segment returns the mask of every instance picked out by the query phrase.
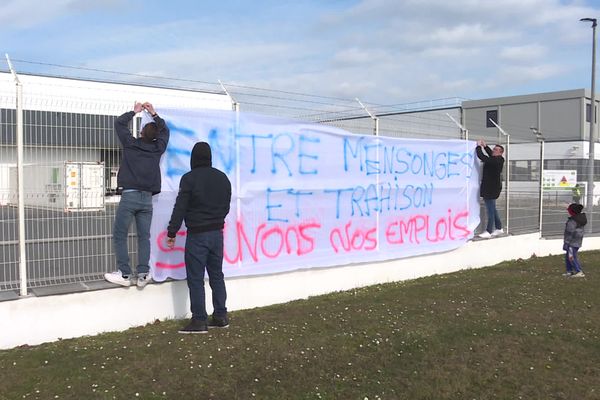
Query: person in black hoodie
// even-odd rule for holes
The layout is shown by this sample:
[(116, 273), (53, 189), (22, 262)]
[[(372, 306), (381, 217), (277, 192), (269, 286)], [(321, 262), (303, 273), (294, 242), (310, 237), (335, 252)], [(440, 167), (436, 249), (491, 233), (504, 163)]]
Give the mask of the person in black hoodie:
[(566, 269), (566, 273), (562, 275), (569, 277), (584, 277), (585, 275), (582, 270), (577, 254), (580, 247), (581, 247), (584, 234), (584, 227), (587, 223), (587, 219), (586, 214), (582, 212), (583, 208), (582, 204), (573, 203), (568, 206), (567, 211), (570, 214), (565, 226), (563, 250), (566, 251), (565, 259)]
[(486, 229), (479, 237), (484, 238), (488, 238), (499, 235), (503, 233), (501, 220), (496, 207), (496, 201), (500, 194), (502, 189), (502, 173), (504, 161), (503, 154), (505, 149), (500, 145), (496, 145), (493, 150), (482, 140), (479, 140), (476, 149), (477, 156), (483, 163), (483, 168), (482, 179), (480, 189), (480, 195), (484, 200), (487, 213), (487, 225)]
[[(150, 280), (149, 269), (150, 245), (150, 228), (153, 210), (152, 205), (152, 196), (160, 192), (161, 188), (160, 158), (165, 151), (169, 140), (169, 131), (163, 119), (158, 116), (152, 104), (136, 102), (132, 111), (123, 114), (115, 120), (115, 130), (123, 148), (122, 158), (117, 177), (118, 190), (121, 191), (121, 198), (117, 209), (113, 226), (113, 239), (118, 271), (105, 274), (105, 279), (109, 282), (124, 286), (130, 286), (132, 270), (129, 264), (129, 258), (127, 242), (129, 228), (134, 218), (136, 222), (138, 245), (137, 286), (142, 289)], [(153, 121), (143, 126), (139, 138), (134, 138), (129, 128), (129, 124), (135, 115), (145, 110), (149, 113)]]
[[(205, 142), (199, 142), (194, 145), (191, 157), (191, 171), (182, 176), (177, 197), (167, 229), (167, 247), (174, 248), (176, 235), (184, 220), (187, 228), (187, 234), (185, 248), (185, 264), (191, 305), (192, 319), (185, 327), (179, 330), (180, 333), (204, 333), (208, 331), (208, 326), (226, 328), (229, 324), (226, 305), (226, 290), (222, 268), (223, 256), (223, 231), (225, 219), (230, 210), (231, 192), (231, 184), (225, 173), (212, 167), (211, 146)], [(204, 283), (205, 269), (208, 273), (212, 293), (213, 313), (209, 320), (206, 312)]]

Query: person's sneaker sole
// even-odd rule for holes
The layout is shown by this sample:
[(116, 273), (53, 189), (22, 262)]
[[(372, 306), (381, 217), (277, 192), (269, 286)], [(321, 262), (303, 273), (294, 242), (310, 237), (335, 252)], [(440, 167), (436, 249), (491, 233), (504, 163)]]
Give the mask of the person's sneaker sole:
[(113, 279), (109, 274), (105, 274), (104, 276), (106, 281), (110, 282), (111, 283), (125, 287), (127, 287), (131, 286), (131, 280), (121, 280)]
[(189, 331), (179, 330), (178, 333), (181, 334), (204, 334), (208, 333), (208, 330), (204, 331)]
[(209, 329), (217, 328), (220, 329), (228, 328), (229, 326), (229, 324), (223, 326), (213, 325), (209, 325), (208, 328)]

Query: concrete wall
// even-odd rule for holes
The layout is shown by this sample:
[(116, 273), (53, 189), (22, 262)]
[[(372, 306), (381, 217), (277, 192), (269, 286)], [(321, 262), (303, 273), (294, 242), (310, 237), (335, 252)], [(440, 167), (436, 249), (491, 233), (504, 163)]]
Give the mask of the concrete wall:
[[(500, 111), (500, 125), (503, 126), (507, 125), (506, 129), (511, 135), (515, 135), (515, 137), (525, 137), (531, 140), (535, 140), (529, 127), (538, 127), (538, 103), (522, 103), (520, 104), (502, 105)], [(486, 128), (490, 132), (495, 132), (496, 128)]]
[(565, 99), (560, 100), (540, 102), (540, 125), (531, 125), (539, 128), (546, 141), (563, 140), (577, 140), (582, 139), (582, 104), (581, 99)]
[[(254, 308), (332, 292), (388, 282), (414, 279), (420, 277), (494, 265), (505, 260), (562, 253), (562, 240), (540, 240), (537, 234), (502, 237), (489, 240), (468, 242), (465, 246), (450, 252), (370, 264), (362, 264), (340, 267), (305, 270), (264, 276), (226, 279), (229, 311)], [(136, 287), (120, 288), (73, 294), (22, 298), (17, 300), (0, 302), (0, 324), (2, 331), (0, 338), (0, 347), (4, 349), (26, 344), (33, 345), (56, 340), (96, 334), (109, 331), (120, 331), (161, 319), (185, 318), (189, 316), (189, 304), (186, 281), (179, 281), (149, 285), (141, 292)], [(600, 249), (600, 237), (591, 237), (584, 240), (584, 250)], [(557, 267), (556, 274), (564, 272)]]

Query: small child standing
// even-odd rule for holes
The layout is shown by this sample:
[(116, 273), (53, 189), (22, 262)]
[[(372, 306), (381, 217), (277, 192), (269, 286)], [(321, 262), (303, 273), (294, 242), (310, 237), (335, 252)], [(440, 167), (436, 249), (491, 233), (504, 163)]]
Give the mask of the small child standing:
[(569, 218), (567, 220), (564, 233), (564, 241), (563, 248), (566, 252), (565, 259), (566, 269), (566, 273), (562, 275), (569, 277), (583, 277), (585, 276), (581, 268), (581, 265), (578, 259), (577, 253), (582, 244), (582, 240), (584, 235), (584, 227), (587, 223), (587, 218), (585, 213), (582, 213), (583, 207), (581, 204), (573, 203), (568, 206), (567, 210), (569, 214)]

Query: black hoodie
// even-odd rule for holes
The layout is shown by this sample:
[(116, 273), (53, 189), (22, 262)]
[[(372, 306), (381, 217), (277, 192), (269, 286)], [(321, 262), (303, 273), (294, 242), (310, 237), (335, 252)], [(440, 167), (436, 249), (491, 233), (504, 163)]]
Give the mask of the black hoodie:
[(168, 237), (174, 238), (184, 219), (189, 233), (197, 233), (223, 229), (225, 218), (230, 210), (231, 192), (231, 184), (227, 176), (222, 172), (212, 167), (211, 149), (207, 142), (197, 142), (193, 148), (190, 162), (192, 170), (182, 176), (178, 194), (168, 227)]

